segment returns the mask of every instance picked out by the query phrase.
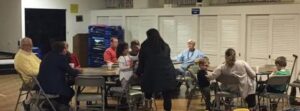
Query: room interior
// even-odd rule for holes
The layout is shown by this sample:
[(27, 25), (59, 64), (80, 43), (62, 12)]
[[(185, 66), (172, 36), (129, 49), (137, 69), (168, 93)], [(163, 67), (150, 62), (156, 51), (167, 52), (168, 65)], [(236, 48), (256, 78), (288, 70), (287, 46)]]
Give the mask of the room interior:
[[(287, 69), (295, 68), (290, 81), (298, 80), (298, 74), (300, 69), (299, 60), (294, 63), (295, 55), (300, 55), (300, 0), (10, 0), (8, 1), (0, 1), (0, 20), (2, 24), (0, 27), (0, 83), (2, 87), (0, 89), (0, 101), (5, 101), (0, 103), (0, 111), (13, 111), (17, 100), (17, 96), (22, 83), (14, 68), (14, 56), (19, 48), (20, 40), (25, 37), (32, 37), (34, 43), (34, 47), (45, 47), (42, 51), (48, 52), (50, 47), (50, 40), (62, 40), (69, 44), (69, 50), (78, 56), (82, 67), (96, 67), (89, 64), (89, 48), (88, 44), (90, 31), (89, 26), (105, 25), (108, 26), (120, 26), (123, 30), (124, 41), (128, 43), (133, 40), (138, 40), (142, 43), (146, 38), (146, 31), (151, 28), (155, 28), (159, 30), (163, 39), (169, 44), (171, 51), (171, 58), (176, 60), (176, 56), (183, 50), (186, 49), (186, 41), (191, 39), (196, 41), (196, 48), (204, 52), (210, 60), (211, 71), (225, 61), (224, 53), (226, 49), (231, 48), (235, 49), (237, 54), (237, 59), (247, 61), (256, 72), (269, 71), (269, 66), (273, 66), (275, 59), (279, 56), (285, 56), (287, 59)], [(48, 19), (54, 23), (52, 27), (48, 25), (42, 26), (46, 29), (33, 29), (32, 32), (37, 31), (34, 35), (29, 29), (33, 25), (28, 22), (26, 14), (29, 9), (34, 10), (59, 10), (64, 11), (62, 20), (66, 20), (55, 25), (54, 19)], [(200, 93), (196, 93), (189, 108), (187, 108), (188, 99), (185, 91), (186, 87), (183, 85), (173, 101), (173, 111), (182, 111), (186, 110), (193, 111), (205, 110), (205, 106)], [(37, 34), (40, 30), (57, 29), (58, 24), (62, 26), (59, 38), (56, 32), (41, 32)], [(163, 108), (162, 99), (157, 99), (157, 109), (162, 110)], [(110, 98), (108, 103), (116, 104), (115, 100)], [(42, 21), (38, 19), (43, 17), (37, 17), (31, 22)], [(57, 18), (58, 15), (46, 16), (52, 18)], [(111, 108), (107, 110), (115, 111)]]

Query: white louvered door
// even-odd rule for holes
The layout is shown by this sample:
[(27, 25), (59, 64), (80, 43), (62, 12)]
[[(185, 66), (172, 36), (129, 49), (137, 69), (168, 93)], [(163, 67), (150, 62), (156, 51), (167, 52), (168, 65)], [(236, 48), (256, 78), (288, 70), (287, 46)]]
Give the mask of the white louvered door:
[(248, 63), (252, 66), (262, 66), (268, 63), (269, 55), (270, 51), (269, 46), (270, 43), (271, 45), (271, 41), (269, 41), (269, 18), (266, 14), (266, 16), (248, 16), (247, 29), (247, 59)]
[(219, 60), (220, 56), (220, 52), (219, 47), (220, 47), (219, 43), (218, 30), (218, 22), (217, 16), (200, 16), (199, 19), (199, 35), (200, 41), (197, 43), (200, 43), (200, 48), (204, 53), (205, 51), (206, 56), (210, 59), (211, 66), (216, 66), (220, 64)]
[(123, 24), (123, 18), (121, 16), (118, 16), (114, 17), (109, 17), (109, 25), (112, 26), (122, 26)]
[(299, 50), (299, 45), (298, 47), (299, 41), (298, 35), (299, 29), (299, 20), (298, 15), (272, 15), (270, 16), (271, 22), (271, 30), (272, 44), (270, 45), (271, 51), (271, 62), (274, 63), (274, 60), (279, 56), (286, 56), (289, 62), (287, 67), (291, 68), (293, 59), (292, 54), (298, 54)]
[(159, 17), (159, 30), (161, 35), (165, 42), (167, 42), (169, 44), (171, 51), (171, 57), (173, 58), (177, 56), (178, 55), (177, 46), (177, 24), (175, 18), (176, 17)]
[(225, 56), (225, 52), (228, 48), (232, 48), (236, 51), (237, 57), (239, 60), (241, 55), (241, 54), (240, 50), (244, 50), (245, 49), (240, 49), (241, 47), (241, 45), (245, 45), (240, 43), (242, 42), (241, 39), (241, 21), (240, 23), (241, 16), (237, 16), (233, 15), (231, 16), (220, 16), (218, 17), (220, 40), (220, 46), (221, 44), (220, 51), (221, 55), (220, 60), (221, 63), (225, 61), (224, 54)]
[(126, 17), (126, 41), (130, 42), (132, 40), (139, 40), (141, 44), (147, 37), (145, 32), (151, 28), (157, 28), (155, 24), (156, 24), (154, 16), (142, 16), (140, 17)]
[[(175, 16), (177, 27), (177, 54), (178, 54), (182, 51), (186, 49), (187, 49), (187, 42), (190, 38), (191, 39), (195, 41), (199, 41), (197, 39), (197, 25), (198, 23), (197, 16)], [(197, 48), (197, 43), (196, 46)]]
[(109, 23), (109, 17), (107, 16), (101, 16), (97, 17), (97, 24), (104, 25), (108, 25)]
[(116, 26), (122, 26), (123, 20), (124, 19), (120, 16), (115, 16), (111, 17), (105, 16), (99, 16), (97, 19), (97, 24), (103, 25)]
[[(138, 20), (139, 24), (138, 26), (139, 30), (139, 35), (138, 39), (139, 38), (138, 40), (141, 42), (142, 42), (147, 39), (146, 32), (151, 28), (157, 28), (155, 19), (157, 19), (153, 16), (143, 16), (139, 17), (139, 22)], [(137, 22), (136, 20), (135, 22)]]
[[(139, 27), (139, 22), (136, 21), (139, 21), (139, 17), (126, 17), (126, 22), (125, 37), (125, 41), (129, 42), (133, 40), (139, 40), (139, 29), (138, 25)], [(140, 43), (142, 42), (141, 40)]]
[(159, 29), (161, 34), (164, 39), (169, 45), (171, 49), (171, 57), (173, 58), (175, 57), (184, 50), (187, 49), (187, 42), (190, 38), (191, 39), (195, 41), (199, 41), (197, 39), (197, 16), (170, 16), (168, 17), (159, 17)]
[[(264, 16), (248, 16), (247, 31), (247, 55), (247, 59), (249, 63), (253, 66), (263, 66), (267, 64), (271, 64), (274, 65), (274, 61), (277, 57), (282, 56), (286, 57), (288, 61), (288, 69), (291, 69), (293, 64), (293, 58), (292, 54), (296, 54), (299, 55), (299, 15), (269, 15)], [(296, 67), (295, 71), (298, 72), (297, 70), (298, 68)]]

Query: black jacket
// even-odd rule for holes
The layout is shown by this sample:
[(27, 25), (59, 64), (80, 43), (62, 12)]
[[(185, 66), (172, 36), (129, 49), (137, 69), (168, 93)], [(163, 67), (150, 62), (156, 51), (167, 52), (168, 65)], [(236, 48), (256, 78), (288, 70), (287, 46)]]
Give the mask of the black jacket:
[(66, 95), (70, 95), (70, 87), (67, 83), (66, 80), (66, 76), (67, 72), (69, 75), (78, 76), (76, 75), (80, 72), (71, 68), (68, 62), (67, 56), (53, 52), (49, 52), (43, 59), (41, 63), (38, 77), (37, 77), (42, 87), (47, 94), (53, 94)]
[(199, 87), (209, 87), (210, 86), (210, 82), (206, 76), (204, 75), (207, 75), (207, 71), (203, 70), (199, 70), (197, 74), (198, 82)]
[(141, 45), (141, 49), (139, 55), (139, 63), (137, 71), (137, 74), (140, 74), (141, 78), (141, 82), (142, 90), (146, 92), (158, 92), (162, 91), (175, 89), (176, 85), (176, 81), (175, 70), (174, 66), (170, 57), (170, 49), (168, 45), (166, 44), (164, 45), (165, 49), (165, 50), (158, 52), (153, 51), (150, 44), (146, 41)]

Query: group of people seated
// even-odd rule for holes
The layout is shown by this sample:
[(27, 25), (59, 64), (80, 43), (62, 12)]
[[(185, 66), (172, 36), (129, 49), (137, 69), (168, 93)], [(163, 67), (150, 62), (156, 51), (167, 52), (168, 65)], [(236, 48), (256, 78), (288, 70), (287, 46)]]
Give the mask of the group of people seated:
[[(32, 51), (32, 40), (26, 37), (21, 40), (21, 44), (20, 49), (15, 56), (15, 67), (16, 71), (20, 74), (26, 86), (31, 86), (34, 90), (34, 82), (31, 78), (36, 77), (44, 91), (48, 94), (59, 95), (54, 101), (58, 104), (61, 111), (67, 111), (69, 107), (69, 104), (74, 94), (74, 90), (70, 86), (70, 85), (66, 79), (66, 76), (70, 76), (75, 77), (82, 72), (77, 57), (68, 51), (68, 45), (64, 42), (56, 42), (52, 44), (52, 50), (40, 60)], [(24, 107), (25, 111), (30, 111), (30, 98), (29, 98), (22, 102)], [(49, 108), (51, 106), (44, 106)]]
[[(176, 80), (177, 77), (176, 72), (180, 72), (179, 76), (189, 76), (188, 69), (191, 65), (198, 65), (199, 67), (197, 73), (197, 82), (201, 92), (205, 100), (207, 110), (211, 110), (212, 107), (210, 91), (211, 93), (210, 85), (212, 80), (225, 81), (232, 81), (227, 77), (232, 77), (237, 78), (239, 84), (229, 84), (223, 83), (219, 86), (222, 90), (234, 93), (238, 93), (246, 102), (250, 110), (255, 110), (256, 106), (256, 93), (261, 91), (262, 88), (256, 88), (256, 72), (252, 69), (248, 63), (242, 60), (237, 60), (235, 50), (231, 48), (227, 49), (225, 53), (225, 62), (217, 67), (212, 73), (208, 73), (209, 59), (203, 52), (195, 48), (196, 42), (192, 40), (187, 41), (188, 48), (180, 53), (177, 57), (177, 61), (181, 63), (181, 66), (176, 70), (174, 66), (170, 54), (171, 51), (168, 44), (164, 41), (159, 33), (157, 29), (150, 29), (146, 32), (147, 38), (141, 45), (139, 41), (135, 40), (131, 42), (130, 47), (128, 43), (124, 42), (119, 43), (118, 38), (112, 37), (110, 43), (110, 47), (105, 51), (103, 56), (104, 60), (107, 64), (118, 64), (119, 79), (122, 87), (125, 91), (128, 84), (129, 78), (133, 77), (140, 79), (140, 83), (142, 90), (145, 94), (145, 108), (149, 109), (152, 103), (151, 99), (154, 93), (161, 92), (164, 101), (163, 105), (165, 111), (171, 111), (172, 103), (172, 98), (171, 94), (178, 83)], [(30, 38), (23, 38), (21, 42), (21, 47), (15, 57), (15, 68), (21, 75), (26, 84), (32, 84), (31, 76), (37, 77), (46, 93), (59, 95), (59, 98), (55, 99), (56, 102), (67, 108), (74, 94), (74, 92), (66, 80), (66, 76), (76, 77), (82, 70), (76, 56), (72, 54), (68, 51), (68, 45), (64, 42), (57, 42), (53, 43), (51, 51), (41, 60), (32, 52), (32, 42)], [(275, 60), (276, 69), (271, 76), (284, 75), (291, 75), (290, 71), (286, 69), (287, 61), (285, 57), (281, 56)], [(283, 88), (286, 86), (262, 86), (260, 87), (266, 87), (267, 91), (277, 93), (283, 93)], [(25, 110), (29, 110), (30, 99), (23, 101), (23, 103)]]
[[(260, 89), (266, 88), (268, 92), (277, 93), (284, 93), (286, 85), (281, 85), (269, 86), (262, 85), (258, 88), (256, 88), (256, 73), (252, 67), (246, 62), (242, 60), (236, 60), (236, 53), (234, 49), (230, 48), (226, 50), (225, 55), (225, 62), (214, 69), (212, 73), (208, 73), (209, 62), (209, 58), (205, 56), (205, 54), (199, 50), (195, 48), (196, 42), (190, 39), (187, 43), (188, 48), (180, 53), (177, 57), (177, 61), (181, 63), (181, 65), (177, 70), (180, 74), (181, 77), (190, 76), (188, 72), (189, 66), (197, 64), (199, 65), (199, 69), (197, 75), (198, 85), (203, 96), (205, 100), (207, 110), (211, 110), (212, 105), (211, 101), (210, 88), (210, 84), (212, 80), (225, 81), (231, 81), (229, 77), (233, 77), (238, 80), (238, 84), (226, 84), (226, 82), (220, 85), (221, 90), (231, 92), (235, 94), (239, 94), (246, 102), (250, 110), (255, 110), (257, 105), (256, 104), (256, 94), (262, 92)], [(142, 45), (139, 53), (135, 53), (135, 56), (139, 54), (139, 57), (133, 61), (133, 57), (129, 51), (130, 50), (127, 43), (119, 43), (116, 48), (116, 58), (112, 57), (111, 51), (109, 48), (106, 52), (107, 55), (104, 55), (105, 61), (110, 62), (114, 60), (119, 60), (113, 63), (119, 63), (120, 73), (120, 77), (121, 83), (125, 85), (130, 77), (136, 75), (137, 77), (141, 76), (142, 82), (141, 84), (144, 92), (145, 92), (146, 99), (150, 99), (152, 95), (151, 94), (156, 91), (162, 92), (164, 101), (164, 108), (166, 111), (171, 110), (171, 103), (170, 98), (165, 95), (169, 95), (172, 88), (164, 88), (164, 83), (160, 82), (164, 80), (164, 76), (167, 76), (168, 72), (163, 72), (165, 71), (163, 66), (160, 67), (160, 63), (166, 67), (173, 67), (168, 64), (164, 64), (164, 60), (157, 60), (164, 57), (160, 55), (160, 52), (150, 51), (146, 45), (150, 44), (154, 46), (152, 46), (152, 50), (161, 49), (155, 46), (160, 44), (151, 43), (147, 42), (152, 40), (156, 42), (160, 41), (164, 43), (160, 36), (158, 31), (154, 29), (150, 29), (147, 33), (147, 39)], [(285, 68), (287, 64), (286, 57), (280, 56), (275, 61), (276, 70), (269, 77), (285, 75), (286, 76), (291, 75), (291, 72)], [(162, 72), (148, 71), (153, 73), (149, 74), (143, 72), (146, 70), (156, 70), (161, 71), (165, 74), (155, 75)], [(137, 63), (137, 59), (138, 61), (138, 71), (134, 73), (134, 67)], [(166, 60), (170, 62), (169, 57), (171, 52), (167, 52), (168, 57), (164, 58)], [(138, 44), (134, 45), (133, 46), (134, 40), (131, 44), (131, 49), (138, 46)], [(188, 89), (190, 82), (188, 80), (186, 84)], [(151, 65), (149, 69), (145, 65)], [(156, 83), (158, 83), (162, 86), (156, 86)], [(112, 43), (113, 42), (117, 41), (112, 39)], [(137, 52), (140, 50), (133, 50)], [(149, 78), (151, 81), (147, 82)], [(173, 79), (175, 78), (169, 77)]]

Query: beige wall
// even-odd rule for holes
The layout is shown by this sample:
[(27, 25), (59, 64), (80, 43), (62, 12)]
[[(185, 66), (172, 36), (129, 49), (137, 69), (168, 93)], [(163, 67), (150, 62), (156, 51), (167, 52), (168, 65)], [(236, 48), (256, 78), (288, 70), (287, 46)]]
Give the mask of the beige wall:
[(1, 22), (0, 29), (0, 52), (16, 52), (18, 48), (17, 42), (21, 36), (21, 0), (1, 0), (0, 3), (0, 24)]
[[(247, 52), (246, 48), (247, 27), (246, 29), (247, 23), (247, 17), (253, 15), (296, 15), (300, 17), (300, 4), (277, 4), (275, 5), (255, 5), (233, 6), (218, 6), (204, 7), (200, 7), (200, 16), (197, 15), (191, 15), (191, 7), (185, 8), (163, 8), (141, 9), (113, 10), (98, 10), (92, 11), (91, 24), (95, 24), (99, 23), (99, 17), (117, 17), (121, 18), (120, 22), (125, 29), (126, 30), (134, 30), (129, 28), (131, 27), (131, 24), (127, 24), (130, 19), (128, 18), (137, 17), (135, 21), (141, 26), (135, 26), (138, 27), (134, 32), (135, 33), (137, 32), (138, 34), (133, 36), (143, 37), (138, 40), (143, 40), (145, 33), (144, 28), (148, 28), (151, 26), (151, 28), (160, 28), (159, 18), (164, 17), (178, 17), (183, 16), (191, 19), (186, 20), (191, 23), (196, 25), (192, 30), (200, 30), (197, 21), (201, 15), (202, 16), (218, 16), (218, 28), (220, 25), (222, 19), (231, 21), (231, 18), (225, 18), (227, 17), (238, 16), (236, 17), (239, 21), (238, 25), (240, 26), (239, 32), (240, 46), (238, 47), (240, 52), (240, 59), (247, 60)], [(201, 41), (201, 30), (196, 34), (199, 44)], [(126, 36), (124, 40), (130, 41), (130, 36)], [(219, 55), (223, 54), (222, 49), (217, 49), (220, 50)], [(182, 25), (187, 25), (183, 24), (184, 20), (180, 20)], [(300, 23), (296, 22), (297, 26), (300, 26)], [(217, 61), (215, 65), (217, 65), (217, 62), (222, 62), (222, 60)], [(299, 51), (294, 53), (300, 55)], [(197, 22), (192, 22), (195, 18)], [(221, 33), (216, 33), (220, 36), (222, 35)], [(179, 49), (170, 49), (174, 51)], [(299, 38), (299, 34), (295, 34)], [(150, 26), (150, 23), (155, 24)], [(127, 35), (133, 35), (132, 34), (124, 34)], [(128, 33), (130, 31), (124, 31)], [(186, 34), (190, 34), (188, 31)], [(300, 70), (300, 64), (298, 68)], [(202, 49), (201, 45), (199, 48)], [(220, 57), (223, 59), (225, 57)]]

